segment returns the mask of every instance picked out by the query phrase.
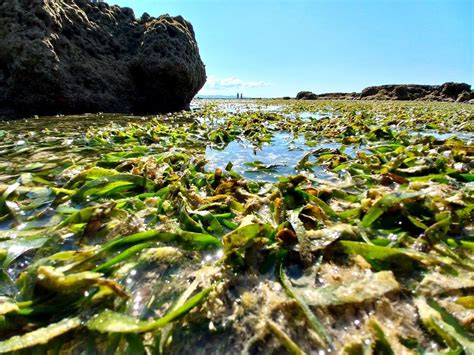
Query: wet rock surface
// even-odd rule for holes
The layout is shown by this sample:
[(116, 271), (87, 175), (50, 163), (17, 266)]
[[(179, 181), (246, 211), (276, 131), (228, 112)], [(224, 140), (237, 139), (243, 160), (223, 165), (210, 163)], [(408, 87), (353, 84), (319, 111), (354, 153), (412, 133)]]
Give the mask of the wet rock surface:
[(176, 111), (188, 108), (191, 100), (206, 81), (205, 67), (201, 60), (192, 25), (181, 17), (162, 16), (155, 18), (145, 14), (137, 20), (131, 8), (122, 8), (104, 3), (93, 4), (85, 0), (4, 0), (0, 5), (0, 116), (17, 117), (32, 115), (68, 114), (90, 112), (118, 112), (151, 113)]
[(432, 101), (446, 101), (469, 102), (474, 99), (474, 93), (471, 89), (471, 86), (465, 83), (460, 83), (448, 82), (441, 85), (434, 85), (398, 84), (375, 86), (371, 86), (363, 89), (361, 93), (331, 93), (317, 94), (307, 91), (298, 93), (296, 99), (311, 99), (309, 100), (324, 99), (369, 100), (409, 100)]

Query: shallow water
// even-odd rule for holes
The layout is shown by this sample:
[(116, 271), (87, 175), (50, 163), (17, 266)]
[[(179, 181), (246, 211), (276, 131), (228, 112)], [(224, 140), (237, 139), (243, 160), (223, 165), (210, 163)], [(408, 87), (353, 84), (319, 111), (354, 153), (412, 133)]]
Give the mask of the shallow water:
[(439, 140), (446, 140), (450, 138), (455, 138), (460, 139), (466, 141), (474, 141), (474, 133), (470, 132), (460, 131), (441, 133), (434, 130), (427, 130), (423, 131), (414, 131), (409, 133), (410, 135), (415, 136), (431, 136)]
[(267, 112), (281, 112), (285, 107), (281, 105), (273, 105), (263, 104), (259, 105), (258, 103), (248, 102), (241, 102), (243, 103), (237, 102), (238, 103), (232, 102), (225, 102), (218, 105), (218, 109), (223, 112), (235, 114), (233, 113), (242, 113), (254, 111)]
[(302, 111), (301, 112), (293, 113), (287, 113), (283, 115), (290, 118), (302, 119), (300, 120), (307, 121), (318, 120), (322, 119), (326, 117), (333, 117), (335, 113), (331, 112), (326, 112), (322, 111), (318, 112)]
[[(234, 141), (230, 143), (222, 150), (209, 147), (206, 148), (206, 158), (209, 162), (207, 165), (209, 169), (213, 170), (217, 168), (223, 169), (230, 161), (233, 165), (233, 170), (247, 178), (259, 180), (272, 181), (276, 181), (277, 176), (294, 174), (296, 162), (302, 158), (307, 150), (307, 148), (301, 138), (294, 139), (289, 133), (276, 133), (270, 143), (264, 143), (261, 149), (255, 148), (251, 143), (244, 141)], [(245, 163), (259, 161), (268, 166), (268, 172), (255, 170), (250, 167), (245, 165)]]
[[(144, 117), (113, 114), (80, 115), (45, 117), (11, 121), (0, 121), (0, 138), (2, 130), (14, 134), (17, 139), (13, 144), (0, 144), (0, 169), (7, 174), (17, 174), (27, 172), (39, 172), (56, 167), (65, 167), (77, 164), (85, 164), (108, 152), (102, 148), (99, 152), (89, 145), (85, 133), (87, 129), (105, 127), (108, 131), (112, 125), (118, 132), (131, 123), (147, 122), (154, 117)], [(222, 150), (209, 142), (204, 151), (208, 170), (223, 169), (231, 162), (234, 171), (251, 180), (275, 182), (278, 176), (293, 175), (299, 172), (296, 165), (305, 155), (316, 149), (340, 149), (343, 145), (326, 140), (316, 145), (307, 146), (303, 135), (295, 136), (289, 132), (278, 131), (273, 134), (271, 142), (263, 144), (261, 148), (257, 148), (245, 139), (237, 139), (226, 145)], [(287, 118), (309, 122), (336, 115), (338, 111), (308, 111), (288, 112), (288, 108), (282, 105), (224, 100), (217, 103), (218, 111), (233, 114), (256, 112), (275, 112)], [(474, 133), (461, 131), (459, 132), (441, 133), (434, 130), (410, 131), (411, 136), (432, 136), (441, 141), (453, 137), (470, 142), (474, 141)], [(225, 116), (204, 116), (196, 117), (200, 124), (224, 125), (227, 119)], [(323, 167), (316, 166), (313, 170), (314, 178), (330, 179), (332, 174)], [(345, 146), (345, 154), (354, 158), (358, 151), (368, 152), (366, 146)], [(199, 112), (209, 100), (193, 101), (192, 110)], [(161, 122), (174, 124), (174, 115), (160, 116)], [(260, 169), (247, 163), (261, 162)], [(0, 180), (8, 179), (8, 175), (3, 175)], [(111, 152), (117, 148), (111, 147)]]
[[(299, 171), (296, 166), (299, 161), (307, 154), (318, 149), (340, 149), (343, 145), (336, 143), (326, 142), (322, 142), (316, 146), (306, 146), (304, 137), (301, 135), (296, 138), (288, 132), (278, 132), (274, 134), (270, 143), (264, 143), (260, 149), (256, 147), (247, 141), (234, 141), (230, 143), (223, 149), (218, 149), (211, 147), (206, 147), (206, 160), (208, 160), (207, 169), (214, 170), (217, 168), (224, 169), (231, 162), (233, 165), (232, 169), (247, 179), (252, 180), (273, 182), (277, 181), (279, 176), (296, 175)], [(312, 177), (323, 179), (330, 179), (334, 175), (320, 165), (313, 168)], [(358, 149), (354, 147), (350, 147), (346, 149), (346, 154), (355, 155)], [(262, 168), (254, 167), (245, 164), (255, 162), (261, 163)]]
[[(453, 136), (469, 142), (473, 135), (451, 121), (452, 135), (421, 128), (437, 126), (427, 115), (420, 117), (408, 135), (384, 129), (383, 114), (379, 126), (374, 120), (376, 109), (364, 111), (365, 103), (333, 103), (335, 109), (316, 103), (292, 104), (244, 100), (240, 102), (215, 101), (208, 107), (195, 103), (192, 111), (153, 117), (94, 115), (40, 118), (0, 124), (0, 187), (4, 192), (13, 185), (16, 189), (0, 203), (0, 252), (7, 250), (10, 260), (4, 270), (6, 285), (0, 285), (3, 294), (14, 298), (19, 291), (16, 280), (24, 270), (39, 276), (35, 265), (51, 265), (70, 274), (85, 271), (103, 273), (103, 277), (125, 289), (129, 298), (93, 304), (86, 299), (96, 286), (81, 288), (81, 309), (73, 308), (77, 301), (69, 298), (66, 315), (62, 309), (53, 309), (39, 325), (24, 311), (25, 322), (15, 323), (14, 336), (48, 324), (73, 314), (87, 322), (105, 309), (113, 309), (123, 316), (132, 316), (132, 322), (162, 316), (194, 294), (212, 285), (215, 300), (198, 307), (185, 321), (176, 320), (170, 350), (197, 348), (210, 354), (217, 351), (239, 353), (265, 323), (256, 326), (256, 322), (273, 322), (308, 353), (321, 347), (310, 335), (307, 322), (285, 289), (281, 269), (302, 296), (306, 290), (315, 303), (327, 290), (338, 310), (357, 302), (360, 293), (366, 293), (361, 312), (343, 314), (316, 313), (340, 348), (362, 334), (369, 334), (364, 306), (388, 301), (413, 308), (413, 294), (394, 291), (388, 299), (382, 293), (361, 292), (361, 280), (381, 280), (390, 285), (399, 281), (405, 291), (420, 282), (377, 273), (361, 258), (353, 265), (346, 264), (353, 252), (332, 249), (340, 240), (369, 248), (388, 247), (395, 253), (412, 247), (425, 226), (437, 224), (437, 205), (431, 203), (434, 190), (437, 204), (466, 220), (464, 206), (472, 200), (463, 191), (472, 177), (466, 142), (439, 142)], [(402, 323), (416, 314), (385, 308), (368, 310), (370, 317), (395, 320), (383, 324), (393, 339), (399, 330), (419, 330), (419, 318), (413, 326)], [(396, 217), (379, 209), (377, 199), (385, 194), (397, 197), (404, 191), (418, 198), (404, 197), (408, 204), (395, 202)], [(84, 328), (66, 335), (82, 343), (86, 337), (90, 348), (102, 344), (95, 331)], [(281, 349), (272, 334), (262, 334), (253, 350), (274, 353)], [(413, 184), (418, 189), (428, 186), (439, 188), (428, 191), (412, 190), (407, 179), (426, 179), (424, 183)], [(113, 240), (120, 243), (87, 259), (88, 253), (96, 251)], [(34, 300), (41, 307), (49, 303), (34, 292), (24, 300)], [(448, 232), (450, 238), (464, 239), (458, 228)], [(53, 302), (67, 297), (52, 289)], [(236, 174), (214, 171), (231, 167)], [(422, 205), (419, 213), (412, 207), (415, 202)], [(417, 340), (424, 342), (425, 335), (416, 334)], [(155, 231), (166, 231), (158, 239)], [(288, 252), (291, 258), (278, 259)], [(433, 135), (436, 140), (418, 136)], [(142, 335), (132, 334), (139, 342)], [(229, 323), (229, 315), (238, 315)], [(416, 216), (408, 222), (406, 215)]]
[[(76, 163), (89, 161), (101, 153), (88, 146), (85, 134), (89, 128), (97, 128), (115, 125), (119, 129), (126, 126), (130, 123), (140, 123), (148, 120), (150, 118), (134, 116), (104, 114), (84, 115), (58, 116), (25, 119), (10, 121), (0, 121), (0, 131), (8, 132), (15, 137), (13, 144), (0, 144), (0, 164), (16, 165), (30, 162), (39, 163), (57, 163), (69, 160)], [(29, 172), (28, 166), (22, 166)]]

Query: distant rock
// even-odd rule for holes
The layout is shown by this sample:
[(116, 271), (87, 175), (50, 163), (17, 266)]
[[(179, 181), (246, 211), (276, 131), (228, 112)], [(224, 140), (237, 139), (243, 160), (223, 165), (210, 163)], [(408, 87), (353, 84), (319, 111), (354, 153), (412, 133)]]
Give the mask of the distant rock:
[(470, 93), (471, 91), (471, 86), (465, 83), (460, 83), (448, 82), (441, 85), (441, 89), (440, 96), (450, 98), (454, 100), (458, 98), (458, 96), (464, 92), (466, 92)]
[(297, 93), (296, 99), (301, 100), (313, 100), (317, 99), (317, 95), (309, 91), (301, 91)]
[(0, 114), (15, 116), (82, 113), (87, 112), (124, 112), (147, 113), (167, 112), (187, 109), (191, 100), (204, 84), (206, 79), (205, 68), (201, 60), (192, 25), (181, 17), (161, 16), (155, 19), (146, 14), (136, 20), (132, 9), (110, 6), (103, 2), (92, 4), (86, 0), (3, 0), (0, 4)]
[(460, 94), (465, 91), (470, 93), (471, 89), (470, 85), (463, 83), (445, 83), (439, 86), (437, 85), (417, 85), (413, 84), (391, 85), (374, 86), (366, 88), (360, 93), (360, 98), (366, 100), (382, 99), (395, 100), (415, 100), (438, 101), (455, 101)]
[(419, 99), (431, 93), (434, 87), (429, 85), (406, 85), (390, 85), (374, 86), (363, 89), (359, 98), (368, 100), (375, 99), (380, 99), (381, 96), (384, 96), (384, 99), (393, 100), (414, 100)]
[(437, 101), (446, 101), (469, 102), (474, 98), (474, 94), (471, 90), (471, 86), (464, 83), (457, 83), (450, 82), (440, 85), (427, 85), (405, 84), (396, 84), (366, 87), (360, 93), (327, 93), (317, 95), (311, 92), (305, 91), (299, 92), (296, 99), (309, 99), (344, 100), (412, 100)]
[(394, 96), (396, 100), (409, 100), (409, 94), (408, 89), (407, 87), (403, 85), (398, 85), (400, 86), (396, 86), (393, 92)]

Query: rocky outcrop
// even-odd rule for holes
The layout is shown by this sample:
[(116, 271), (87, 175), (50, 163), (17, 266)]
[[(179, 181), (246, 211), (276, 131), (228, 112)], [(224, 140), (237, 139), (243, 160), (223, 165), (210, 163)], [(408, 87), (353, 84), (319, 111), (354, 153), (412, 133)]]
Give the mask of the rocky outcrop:
[(317, 99), (317, 95), (309, 91), (301, 91), (297, 93), (296, 99), (301, 100), (313, 100)]
[(415, 85), (411, 84), (405, 85), (390, 85), (374, 86), (366, 88), (360, 93), (360, 98), (368, 100), (375, 99), (398, 100), (418, 100), (441, 101), (456, 101), (459, 95), (466, 91), (470, 93), (471, 89), (470, 85), (463, 83), (455, 83), (450, 82), (440, 85)]
[(471, 86), (465, 83), (459, 83), (449, 82), (444, 84), (440, 87), (441, 93), (440, 91), (440, 96), (449, 98), (453, 99), (453, 100), (458, 98), (463, 92), (471, 92)]
[(204, 84), (206, 79), (205, 69), (200, 57), (192, 25), (181, 17), (162, 16), (154, 18), (145, 13), (140, 19), (136, 19), (131, 9), (108, 5), (102, 2), (94, 4), (86, 0), (3, 0), (0, 4), (0, 114), (14, 116), (81, 113), (86, 112), (123, 112), (148, 113), (176, 111), (188, 108), (191, 100)]
[(301, 92), (297, 94), (297, 100), (301, 93), (305, 93), (304, 97), (312, 99), (336, 99), (355, 100), (359, 99), (364, 100), (414, 100), (437, 101), (447, 101), (468, 102), (474, 98), (474, 94), (470, 85), (463, 83), (457, 83), (449, 82), (441, 85), (416, 85), (412, 84), (371, 86), (363, 89), (361, 93), (328, 93), (316, 95), (310, 92)]

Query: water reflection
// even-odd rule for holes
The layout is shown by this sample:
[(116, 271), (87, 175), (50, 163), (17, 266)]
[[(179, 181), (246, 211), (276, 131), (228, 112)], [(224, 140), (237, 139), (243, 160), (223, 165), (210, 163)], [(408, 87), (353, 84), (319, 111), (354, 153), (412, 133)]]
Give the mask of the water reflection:
[[(270, 143), (264, 143), (260, 149), (258, 149), (248, 141), (243, 140), (231, 142), (222, 150), (211, 147), (206, 147), (206, 159), (208, 160), (207, 169), (214, 170), (217, 168), (224, 169), (230, 161), (233, 165), (233, 170), (248, 179), (253, 180), (273, 182), (278, 181), (278, 176), (293, 175), (298, 174), (297, 164), (305, 155), (317, 149), (340, 149), (342, 144), (327, 142), (322, 142), (315, 147), (310, 147), (305, 144), (305, 140), (302, 135), (295, 137), (291, 134), (287, 132), (278, 132), (274, 134)], [(313, 168), (312, 177), (325, 179), (329, 179), (333, 177), (333, 173), (323, 167), (317, 166)], [(346, 149), (346, 154), (355, 155), (357, 148), (351, 147)], [(249, 166), (248, 162), (257, 162), (261, 168)]]

